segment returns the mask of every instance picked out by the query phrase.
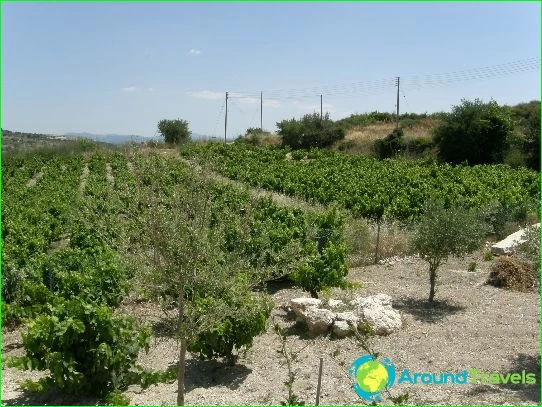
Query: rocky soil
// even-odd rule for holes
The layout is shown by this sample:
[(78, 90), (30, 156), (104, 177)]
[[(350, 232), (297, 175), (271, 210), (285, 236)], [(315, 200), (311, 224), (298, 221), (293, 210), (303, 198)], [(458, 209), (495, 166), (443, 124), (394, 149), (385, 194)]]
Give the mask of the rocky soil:
[[(385, 293), (392, 297), (394, 309), (400, 312), (403, 322), (401, 330), (388, 336), (374, 337), (371, 341), (372, 348), (392, 361), (399, 370), (407, 368), (412, 372), (459, 372), (465, 369), (476, 369), (486, 372), (537, 372), (537, 385), (448, 384), (444, 385), (395, 385), (391, 390), (392, 395), (409, 394), (409, 405), (538, 405), (540, 400), (539, 293), (524, 293), (508, 291), (485, 285), (491, 262), (483, 262), (481, 252), (461, 260), (455, 259), (441, 266), (435, 306), (429, 307), (426, 301), (429, 288), (425, 262), (415, 258), (396, 259), (382, 264), (349, 270), (349, 280), (363, 284), (363, 288), (348, 292), (338, 290), (333, 292), (332, 297), (347, 300), (355, 296)], [(255, 338), (253, 347), (241, 356), (236, 366), (228, 366), (218, 361), (202, 361), (197, 358), (190, 358), (187, 365), (186, 403), (196, 405), (277, 405), (286, 399), (287, 391), (283, 383), (287, 378), (287, 369), (279, 352), (280, 340), (271, 327), (275, 322), (288, 329), (287, 347), (293, 351), (300, 351), (298, 360), (294, 364), (297, 374), (293, 388), (295, 393), (308, 404), (315, 404), (319, 359), (324, 358), (321, 405), (340, 405), (367, 404), (354, 393), (347, 371), (354, 360), (366, 353), (353, 338), (335, 339), (325, 336), (310, 337), (303, 326), (295, 325), (295, 317), (285, 309), (289, 301), (306, 293), (286, 285), (269, 286), (276, 305), (267, 333)], [(2, 402), (9, 405), (80, 404), (97, 404), (97, 399), (68, 397), (53, 393), (36, 395), (18, 391), (17, 381), (42, 376), (42, 372), (22, 372), (2, 366)], [(172, 405), (176, 399), (176, 382), (143, 389), (132, 385), (125, 393), (134, 405)], [(150, 353), (140, 356), (141, 365), (155, 369), (165, 369), (177, 360), (177, 343), (169, 337), (154, 337)], [(3, 332), (3, 357), (22, 354), (21, 330)], [(149, 315), (149, 304), (127, 302), (122, 308), (136, 316)], [(476, 272), (468, 272), (467, 267), (472, 260), (478, 263)], [(384, 395), (381, 404), (392, 404)]]

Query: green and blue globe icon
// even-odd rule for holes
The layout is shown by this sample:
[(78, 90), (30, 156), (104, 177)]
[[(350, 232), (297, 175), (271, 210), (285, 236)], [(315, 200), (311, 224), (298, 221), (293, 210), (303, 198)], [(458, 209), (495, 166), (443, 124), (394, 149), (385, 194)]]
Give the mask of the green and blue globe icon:
[(354, 378), (353, 388), (356, 393), (362, 398), (368, 401), (377, 401), (381, 399), (379, 395), (385, 388), (390, 389), (393, 385), (395, 381), (395, 367), (388, 358), (382, 362), (378, 361), (371, 355), (365, 355), (353, 361), (349, 374)]

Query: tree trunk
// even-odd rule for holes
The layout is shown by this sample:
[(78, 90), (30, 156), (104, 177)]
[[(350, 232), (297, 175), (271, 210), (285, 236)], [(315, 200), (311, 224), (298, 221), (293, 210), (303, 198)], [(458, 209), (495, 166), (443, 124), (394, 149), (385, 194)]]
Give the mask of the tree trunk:
[(177, 406), (184, 406), (184, 402), (185, 402), (184, 398), (185, 366), (185, 360), (187, 345), (186, 339), (182, 338), (180, 341), (180, 349), (177, 375), (178, 385)]
[(186, 334), (185, 330), (183, 326), (184, 320), (184, 283), (179, 287), (178, 300), (178, 324), (177, 328), (178, 334), (180, 341), (180, 346), (178, 366), (177, 375), (178, 385), (177, 406), (184, 406), (184, 399), (185, 365), (185, 361), (187, 346)]
[(435, 293), (436, 277), (436, 268), (438, 267), (430, 265), (430, 271), (429, 269), (430, 277), (430, 285), (429, 302), (433, 302), (434, 300)]

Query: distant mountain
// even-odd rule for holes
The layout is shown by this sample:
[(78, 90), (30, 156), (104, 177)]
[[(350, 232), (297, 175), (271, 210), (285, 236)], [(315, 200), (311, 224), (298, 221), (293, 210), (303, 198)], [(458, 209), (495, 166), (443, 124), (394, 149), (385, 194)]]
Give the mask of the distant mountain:
[[(113, 144), (121, 144), (133, 142), (138, 143), (143, 143), (147, 142), (151, 140), (162, 140), (162, 137), (157, 135), (153, 136), (128, 135), (114, 134), (97, 134), (86, 132), (70, 132), (68, 133), (64, 133), (63, 136), (70, 139), (85, 138), (97, 141)], [(206, 139), (209, 137), (196, 133), (192, 133), (192, 139)]]
[(153, 139), (152, 137), (148, 137), (136, 135), (107, 134), (97, 134), (86, 132), (69, 132), (62, 135), (71, 139), (85, 138), (97, 141), (113, 144), (120, 144), (133, 142), (140, 143), (148, 141)]

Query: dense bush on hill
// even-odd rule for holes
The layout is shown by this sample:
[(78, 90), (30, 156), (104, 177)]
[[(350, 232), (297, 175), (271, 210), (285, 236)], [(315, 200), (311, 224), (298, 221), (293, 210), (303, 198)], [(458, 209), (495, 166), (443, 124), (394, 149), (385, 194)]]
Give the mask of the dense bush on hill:
[(509, 110), (500, 106), (494, 101), (485, 103), (478, 99), (473, 101), (463, 100), (461, 104), (453, 107), (452, 113), (442, 120), (441, 124), (434, 130), (434, 141), (438, 148), (438, 154), (441, 159), (448, 162), (457, 164), (465, 162), (471, 165), (481, 164), (502, 163), (507, 147), (507, 143), (513, 131), (513, 122)]
[(345, 132), (343, 128), (331, 120), (328, 113), (322, 119), (318, 113), (305, 115), (299, 120), (294, 119), (286, 120), (276, 123), (279, 130), (279, 134), (283, 137), (282, 142), (282, 146), (288, 146), (295, 149), (304, 148), (329, 147), (337, 141), (342, 140), (345, 136)]

